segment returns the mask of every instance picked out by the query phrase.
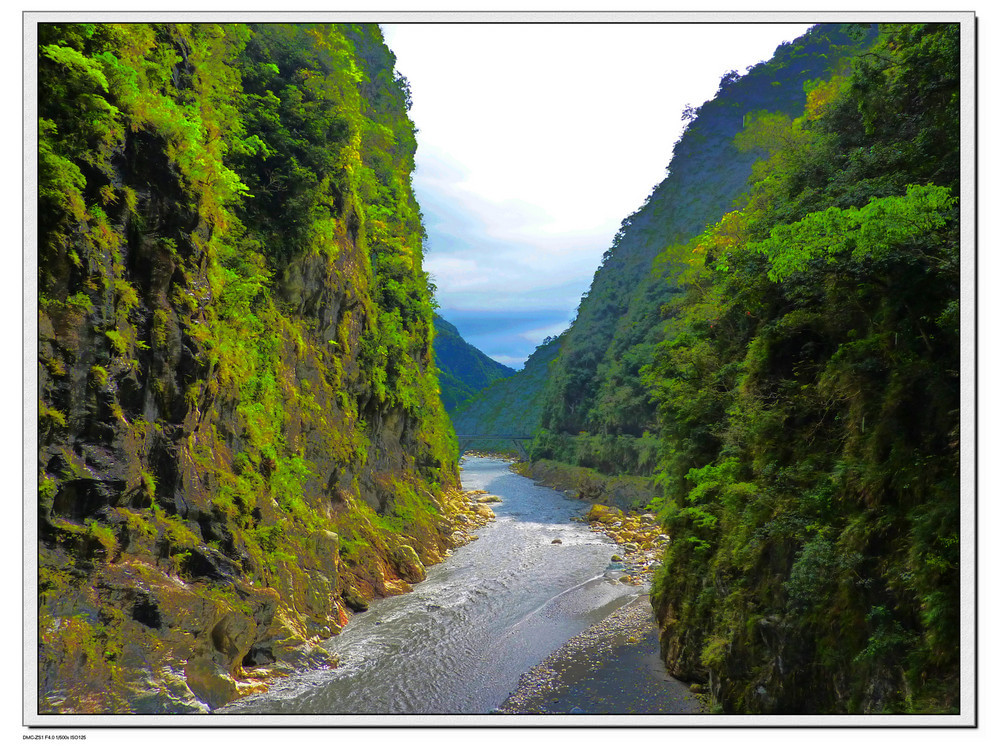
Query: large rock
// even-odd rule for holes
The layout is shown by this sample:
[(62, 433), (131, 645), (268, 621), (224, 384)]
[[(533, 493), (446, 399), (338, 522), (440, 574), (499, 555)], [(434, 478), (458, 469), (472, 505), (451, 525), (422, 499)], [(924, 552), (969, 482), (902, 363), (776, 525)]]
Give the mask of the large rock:
[(225, 704), (240, 696), (238, 686), (230, 674), (221, 666), (212, 659), (204, 656), (189, 660), (185, 668), (186, 684), (199, 700), (207, 704), (213, 709)]
[(343, 592), (343, 600), (348, 608), (355, 612), (363, 612), (368, 610), (369, 606), (369, 602), (352, 587)]
[(425, 568), (417, 553), (411, 546), (404, 545), (398, 547), (392, 551), (392, 560), (400, 578), (409, 583), (417, 583), (425, 580), (426, 576)]
[(603, 523), (616, 521), (621, 519), (625, 516), (619, 508), (598, 504), (593, 504), (587, 514), (587, 520), (590, 522), (603, 522)]

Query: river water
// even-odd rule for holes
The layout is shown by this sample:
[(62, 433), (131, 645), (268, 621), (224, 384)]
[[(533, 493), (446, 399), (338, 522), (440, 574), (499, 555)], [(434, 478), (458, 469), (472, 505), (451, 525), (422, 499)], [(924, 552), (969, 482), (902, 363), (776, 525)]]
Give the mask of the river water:
[(486, 714), (497, 708), (516, 687), (520, 676), (576, 635), (647, 590), (616, 582), (621, 572), (609, 559), (618, 550), (607, 537), (590, 532), (588, 525), (570, 518), (584, 514), (588, 506), (511, 472), (504, 461), (468, 457), (461, 468), (464, 489), (483, 489), (502, 498), (502, 503), (491, 505), (497, 520), (478, 530), (479, 538), (427, 570), (427, 579), (408, 594), (375, 601), (367, 612), (356, 614), (341, 634), (326, 643), (328, 649), (341, 655), (339, 668), (301, 673), (275, 682), (269, 692), (232, 703), (218, 712), (252, 714)]

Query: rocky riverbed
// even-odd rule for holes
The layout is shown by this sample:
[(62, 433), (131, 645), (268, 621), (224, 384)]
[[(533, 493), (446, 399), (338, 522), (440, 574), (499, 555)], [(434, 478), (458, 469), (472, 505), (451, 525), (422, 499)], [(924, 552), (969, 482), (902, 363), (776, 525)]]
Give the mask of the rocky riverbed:
[(685, 685), (668, 674), (659, 656), (658, 633), (647, 595), (637, 595), (635, 599), (571, 640), (522, 677), (516, 689), (498, 710), (498, 714), (603, 715), (693, 714), (702, 712), (701, 702)]
[(591, 533), (604, 534), (619, 545), (619, 552), (611, 557), (611, 568), (617, 567), (616, 582), (636, 587), (634, 599), (571, 640), (522, 677), (517, 687), (496, 712), (500, 714), (548, 714), (552, 715), (693, 714), (702, 712), (703, 705), (687, 686), (667, 673), (659, 654), (658, 629), (648, 600), (647, 589), (663, 550), (670, 541), (651, 513), (626, 513), (618, 508), (594, 504), (580, 521), (588, 521)]
[(594, 504), (583, 519), (589, 522), (591, 532), (604, 534), (620, 546), (620, 552), (611, 558), (612, 563), (621, 564), (625, 573), (617, 580), (624, 584), (641, 585), (648, 584), (655, 570), (658, 566), (662, 551), (669, 542), (669, 536), (663, 533), (654, 515), (647, 513), (639, 514), (635, 513), (627, 514), (618, 508)]

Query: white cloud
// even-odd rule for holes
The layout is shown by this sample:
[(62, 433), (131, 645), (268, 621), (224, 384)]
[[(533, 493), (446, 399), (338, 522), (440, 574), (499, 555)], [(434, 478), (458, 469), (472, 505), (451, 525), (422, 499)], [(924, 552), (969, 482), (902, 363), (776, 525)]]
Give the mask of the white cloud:
[(453, 293), (469, 290), (473, 291), (481, 287), (481, 274), (478, 266), (474, 261), (462, 259), (457, 257), (439, 256), (429, 258), (424, 264), (427, 271), (435, 278), (445, 279), (448, 289), (448, 293)]
[(569, 320), (565, 320), (564, 322), (532, 329), (519, 334), (521, 338), (530, 343), (535, 347), (549, 337), (555, 337), (567, 329)]

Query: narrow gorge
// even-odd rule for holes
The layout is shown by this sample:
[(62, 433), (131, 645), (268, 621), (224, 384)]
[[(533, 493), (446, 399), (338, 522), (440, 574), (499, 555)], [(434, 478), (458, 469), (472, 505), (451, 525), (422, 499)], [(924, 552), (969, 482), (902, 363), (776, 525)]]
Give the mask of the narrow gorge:
[[(961, 116), (961, 23), (818, 24), (748, 70), (724, 74), (712, 99), (686, 109), (665, 177), (619, 226), (570, 322), (553, 336), (529, 330), (535, 349), (525, 360), (493, 353), (440, 307), (426, 219), (417, 200), (414, 93), (378, 25), (310, 23), (44, 23), (37, 23), (37, 482), (27, 492), (38, 565), (25, 576), (37, 602), (37, 693), (25, 695), (41, 716), (351, 714), (698, 714), (959, 714), (961, 710), (961, 427), (961, 249)], [(513, 463), (514, 447), (503, 435), (528, 435), (529, 460)]]

